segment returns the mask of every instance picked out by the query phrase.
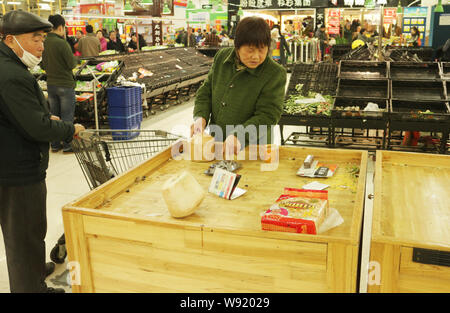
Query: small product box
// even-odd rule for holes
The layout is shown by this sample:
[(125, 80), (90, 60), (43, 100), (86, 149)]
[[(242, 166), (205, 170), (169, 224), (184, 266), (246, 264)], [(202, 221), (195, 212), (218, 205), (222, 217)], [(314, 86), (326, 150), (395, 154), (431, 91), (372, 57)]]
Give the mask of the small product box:
[(285, 188), (284, 192), (276, 201), (262, 216), (261, 220), (262, 230), (288, 232), (308, 234), (317, 234), (317, 231), (328, 214), (329, 209), (328, 200), (328, 191), (322, 190), (309, 190), (303, 189)]

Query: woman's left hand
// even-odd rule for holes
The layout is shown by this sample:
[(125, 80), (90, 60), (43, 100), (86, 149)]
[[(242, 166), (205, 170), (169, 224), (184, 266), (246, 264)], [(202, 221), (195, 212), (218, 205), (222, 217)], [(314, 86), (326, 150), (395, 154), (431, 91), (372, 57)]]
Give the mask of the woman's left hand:
[(226, 159), (228, 158), (226, 157), (231, 157), (233, 154), (236, 155), (240, 152), (241, 148), (242, 147), (240, 142), (239, 141), (236, 136), (232, 135), (229, 135), (226, 139), (224, 143), (224, 150)]

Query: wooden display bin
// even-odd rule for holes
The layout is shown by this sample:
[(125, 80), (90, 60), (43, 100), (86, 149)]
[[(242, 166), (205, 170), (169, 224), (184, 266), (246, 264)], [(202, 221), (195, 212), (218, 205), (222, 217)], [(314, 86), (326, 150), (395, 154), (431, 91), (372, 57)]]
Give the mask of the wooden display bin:
[(368, 292), (450, 292), (450, 223), (450, 156), (399, 152), (377, 151), (375, 177), (375, 194), (374, 203), (368, 286)]
[[(356, 292), (359, 248), (362, 220), (367, 160), (367, 151), (290, 147), (279, 147), (280, 162), (277, 170), (261, 172), (260, 167), (263, 161), (238, 161), (243, 165), (237, 172), (242, 175), (239, 186), (248, 192), (234, 200), (226, 200), (209, 193), (194, 214), (182, 219), (175, 219), (170, 216), (161, 194), (162, 185), (171, 176), (185, 170), (193, 174), (199, 183), (207, 190), (212, 179), (203, 172), (213, 163), (199, 163), (171, 158), (171, 148), (167, 149), (136, 167), (95, 189), (64, 207), (63, 213), (68, 259), (76, 270), (71, 276), (74, 292)], [(336, 209), (344, 219), (344, 223), (322, 234), (313, 235), (266, 231), (261, 231), (261, 214), (270, 207), (286, 187), (300, 188), (305, 184), (318, 179), (300, 177), (295, 174), (308, 154), (313, 154), (317, 160), (339, 165), (334, 176), (320, 181), (328, 184), (330, 207)], [(355, 165), (360, 168), (359, 178), (350, 172)]]

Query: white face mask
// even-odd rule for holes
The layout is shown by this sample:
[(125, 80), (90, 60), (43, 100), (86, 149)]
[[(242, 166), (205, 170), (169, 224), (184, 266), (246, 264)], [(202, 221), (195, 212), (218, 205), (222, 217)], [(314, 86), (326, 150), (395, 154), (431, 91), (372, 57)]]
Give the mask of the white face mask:
[(38, 65), (42, 60), (42, 57), (39, 58), (35, 56), (29, 52), (24, 49), (20, 44), (15, 37), (16, 36), (13, 36), (15, 40), (20, 47), (23, 51), (23, 56), (21, 57), (19, 57), (23, 64), (24, 64), (29, 68), (31, 69)]

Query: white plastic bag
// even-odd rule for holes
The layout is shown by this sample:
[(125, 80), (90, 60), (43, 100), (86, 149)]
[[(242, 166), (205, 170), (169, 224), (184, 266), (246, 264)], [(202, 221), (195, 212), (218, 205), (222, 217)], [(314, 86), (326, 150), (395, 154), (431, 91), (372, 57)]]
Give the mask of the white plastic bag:
[(319, 234), (323, 233), (331, 229), (340, 225), (344, 222), (344, 220), (340, 214), (336, 209), (332, 208), (329, 209), (329, 213), (328, 215), (319, 227), (318, 231), (316, 232)]

